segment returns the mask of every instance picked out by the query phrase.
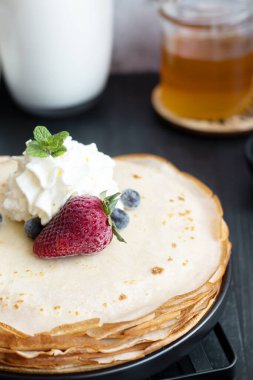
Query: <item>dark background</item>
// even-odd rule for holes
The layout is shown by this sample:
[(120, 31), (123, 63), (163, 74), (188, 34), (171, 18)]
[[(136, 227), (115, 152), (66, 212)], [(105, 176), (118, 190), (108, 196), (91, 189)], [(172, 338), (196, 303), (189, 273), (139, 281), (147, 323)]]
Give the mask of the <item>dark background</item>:
[(120, 154), (135, 152), (143, 152), (156, 154), (166, 157), (182, 170), (189, 172), (205, 182), (219, 196), (224, 208), (225, 219), (229, 225), (233, 247), (232, 257), (233, 265), (233, 277), (230, 296), (221, 320), (223, 326), (238, 355), (238, 380), (248, 380), (253, 379), (253, 178), (247, 166), (244, 155), (246, 137), (221, 138), (198, 136), (187, 134), (175, 129), (156, 115), (151, 107), (150, 96), (152, 90), (159, 80), (156, 74), (141, 74), (136, 75), (115, 75), (110, 78), (109, 83), (99, 102), (91, 109), (74, 117), (51, 119), (35, 116), (31, 116), (19, 110), (9, 97), (2, 83), (0, 90), (0, 154), (19, 155), (25, 150), (25, 141), (32, 137), (32, 131), (35, 125), (45, 125), (53, 132), (68, 130), (74, 139), (86, 144), (96, 142), (100, 150), (112, 156)]

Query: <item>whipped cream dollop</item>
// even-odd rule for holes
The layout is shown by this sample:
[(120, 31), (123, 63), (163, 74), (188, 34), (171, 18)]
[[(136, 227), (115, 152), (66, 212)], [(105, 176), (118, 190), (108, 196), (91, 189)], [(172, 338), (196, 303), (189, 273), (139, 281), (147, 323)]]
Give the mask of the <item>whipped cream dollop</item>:
[(94, 143), (87, 145), (74, 141), (71, 137), (67, 137), (64, 144), (68, 151), (61, 156), (55, 157), (50, 156), (43, 158), (29, 156), (25, 152), (22, 157), (16, 157), (17, 165), (17, 171), (11, 175), (8, 182), (7, 189), (3, 203), (3, 208), (6, 215), (13, 220), (20, 221), (25, 221), (33, 217), (39, 217), (43, 225), (47, 224), (71, 196), (88, 194), (98, 196), (102, 192), (106, 190), (108, 195), (112, 194), (118, 191), (118, 187), (116, 183), (113, 179), (113, 174), (115, 163), (112, 158), (99, 151)]

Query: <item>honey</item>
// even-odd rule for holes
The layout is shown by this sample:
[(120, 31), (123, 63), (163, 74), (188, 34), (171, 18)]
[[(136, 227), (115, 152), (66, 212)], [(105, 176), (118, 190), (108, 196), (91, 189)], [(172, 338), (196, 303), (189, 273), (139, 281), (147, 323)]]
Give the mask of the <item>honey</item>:
[(209, 37), (205, 38), (191, 36), (189, 37), (175, 37), (169, 44), (165, 37), (162, 50), (161, 75), (161, 99), (166, 108), (180, 116), (189, 118), (206, 119), (222, 119), (227, 118), (242, 111), (249, 106), (253, 93), (252, 87), (253, 71), (253, 38), (247, 37), (234, 36), (226, 38)]

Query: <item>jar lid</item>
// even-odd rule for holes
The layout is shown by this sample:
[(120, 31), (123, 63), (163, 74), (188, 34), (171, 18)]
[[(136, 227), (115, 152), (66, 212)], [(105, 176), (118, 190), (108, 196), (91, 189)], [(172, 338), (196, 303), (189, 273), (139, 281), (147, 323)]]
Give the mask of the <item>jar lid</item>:
[(193, 27), (208, 27), (223, 25), (231, 26), (233, 25), (242, 23), (253, 16), (253, 3), (249, 0), (238, 0), (234, 1), (230, 0), (174, 0), (175, 1), (170, 0), (163, 3), (160, 9), (160, 14), (168, 20), (177, 24)]

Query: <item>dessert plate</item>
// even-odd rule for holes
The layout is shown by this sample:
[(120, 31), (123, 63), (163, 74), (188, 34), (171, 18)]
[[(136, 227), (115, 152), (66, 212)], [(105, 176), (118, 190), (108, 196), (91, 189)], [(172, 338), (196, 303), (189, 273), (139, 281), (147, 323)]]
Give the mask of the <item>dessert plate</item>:
[(224, 275), (220, 292), (215, 302), (209, 311), (196, 326), (195, 326), (186, 334), (167, 346), (141, 359), (113, 367), (100, 370), (82, 373), (63, 374), (55, 375), (39, 375), (19, 374), (3, 372), (0, 372), (0, 379), (13, 380), (86, 380), (91, 379), (120, 380), (141, 380), (160, 372), (174, 362), (175, 362), (190, 352), (196, 343), (203, 339), (215, 325), (219, 319), (224, 309), (229, 292), (229, 288), (231, 279), (231, 273), (232, 271), (231, 264), (230, 262)]

